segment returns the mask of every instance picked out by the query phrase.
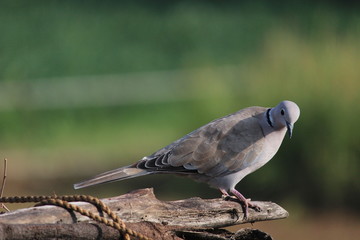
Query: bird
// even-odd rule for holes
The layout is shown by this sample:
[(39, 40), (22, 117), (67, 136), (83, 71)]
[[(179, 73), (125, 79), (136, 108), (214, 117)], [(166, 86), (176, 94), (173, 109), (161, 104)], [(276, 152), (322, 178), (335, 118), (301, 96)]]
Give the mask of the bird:
[(259, 211), (259, 207), (241, 194), (235, 187), (244, 177), (260, 168), (275, 156), (287, 132), (291, 139), (293, 128), (300, 115), (300, 110), (297, 104), (291, 101), (286, 100), (273, 107), (260, 107), (256, 106), (245, 108), (234, 113), (214, 120), (155, 152), (128, 166), (122, 167), (103, 173), (74, 185), (75, 189), (147, 175), (154, 174), (175, 174), (189, 177), (197, 181), (206, 183), (212, 187), (219, 189), (223, 197), (236, 199), (242, 204), (244, 219), (248, 217), (249, 207)]

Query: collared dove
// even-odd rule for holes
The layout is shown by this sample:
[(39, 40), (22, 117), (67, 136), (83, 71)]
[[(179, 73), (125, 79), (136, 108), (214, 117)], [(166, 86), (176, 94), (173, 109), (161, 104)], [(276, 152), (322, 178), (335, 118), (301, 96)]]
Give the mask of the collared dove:
[(300, 116), (300, 108), (292, 101), (282, 101), (275, 108), (255, 107), (249, 107), (211, 122), (186, 135), (178, 140), (133, 164), (100, 174), (88, 180), (75, 184), (73, 188), (77, 189), (103, 183), (116, 181), (150, 174), (165, 173), (177, 174), (189, 177), (219, 189), (226, 198), (230, 196), (228, 192), (232, 193), (242, 204), (244, 211), (244, 218), (248, 217), (248, 207), (258, 207), (253, 204), (235, 189), (236, 184), (247, 175), (260, 168), (272, 158), (278, 150), (287, 131), (291, 138), (294, 123)]

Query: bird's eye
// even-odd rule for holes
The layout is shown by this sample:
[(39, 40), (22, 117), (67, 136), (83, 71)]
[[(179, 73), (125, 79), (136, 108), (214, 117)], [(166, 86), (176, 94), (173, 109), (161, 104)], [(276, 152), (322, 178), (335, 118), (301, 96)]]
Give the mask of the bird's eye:
[(285, 113), (284, 109), (281, 109), (281, 115), (284, 115)]

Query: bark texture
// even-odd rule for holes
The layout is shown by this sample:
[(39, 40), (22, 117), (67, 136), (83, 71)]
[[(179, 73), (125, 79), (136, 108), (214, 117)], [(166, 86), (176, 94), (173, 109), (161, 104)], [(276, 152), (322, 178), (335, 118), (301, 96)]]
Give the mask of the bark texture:
[[(220, 199), (207, 199), (195, 198), (173, 201), (161, 201), (156, 198), (152, 189), (141, 189), (123, 195), (101, 200), (124, 221), (127, 227), (154, 239), (179, 239), (259, 239), (263, 240), (272, 239), (270, 236), (258, 230), (244, 229), (234, 234), (220, 228), (250, 222), (280, 219), (288, 216), (287, 211), (273, 202), (254, 202), (263, 209), (259, 212), (250, 209), (248, 217), (245, 221), (241, 205), (237, 201)], [(0, 215), (0, 239), (47, 239), (51, 238), (64, 239), (103, 239), (118, 238), (120, 235), (118, 231), (102, 224), (93, 221), (81, 215), (56, 206), (41, 206), (22, 209)], [(85, 209), (103, 215), (97, 208), (90, 204), (77, 202), (75, 204)]]

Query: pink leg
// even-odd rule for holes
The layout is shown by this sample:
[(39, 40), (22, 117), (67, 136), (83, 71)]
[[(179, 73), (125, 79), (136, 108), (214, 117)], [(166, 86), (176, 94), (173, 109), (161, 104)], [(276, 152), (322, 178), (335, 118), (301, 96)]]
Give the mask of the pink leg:
[(242, 194), (235, 189), (233, 189), (229, 191), (231, 191), (231, 193), (232, 193), (239, 199), (242, 204), (244, 215), (244, 219), (247, 219), (249, 211), (248, 212), (249, 204), (250, 201), (245, 198)]
[(226, 190), (221, 188), (218, 190), (220, 190), (224, 198), (225, 197), (229, 197), (230, 196)]
[[(244, 214), (244, 218), (245, 220), (248, 216), (248, 207), (253, 208), (257, 211), (260, 211), (260, 207), (252, 203), (251, 204), (251, 199), (247, 199), (239, 192), (235, 189), (233, 189), (229, 191), (236, 196), (235, 197), (239, 200), (242, 205), (243, 210)], [(227, 191), (223, 189), (218, 189), (222, 192), (223, 196), (229, 197), (230, 196)]]

